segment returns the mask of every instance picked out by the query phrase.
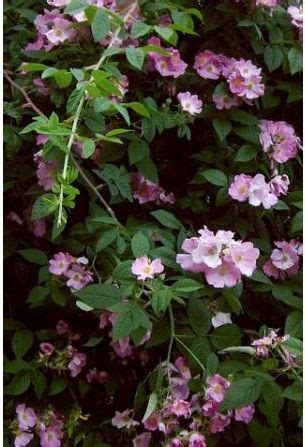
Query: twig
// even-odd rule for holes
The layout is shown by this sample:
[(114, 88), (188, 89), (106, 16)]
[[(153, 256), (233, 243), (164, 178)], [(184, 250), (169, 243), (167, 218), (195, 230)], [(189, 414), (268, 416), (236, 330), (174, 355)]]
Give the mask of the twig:
[(23, 87), (14, 82), (6, 70), (4, 70), (4, 76), (12, 86), (18, 90), (23, 96), (26, 100), (30, 107), (40, 116), (44, 118), (48, 118), (47, 117), (34, 103), (28, 95)]
[[(71, 153), (70, 155), (71, 159), (74, 165), (77, 169), (82, 177), (89, 187), (99, 200), (113, 219), (114, 219), (118, 222), (114, 212), (102, 196), (94, 185), (87, 176), (77, 161)], [(26, 100), (30, 107), (40, 116), (44, 118), (48, 118), (35, 104), (29, 96), (23, 87), (14, 82), (6, 70), (5, 69), (4, 75), (8, 82), (21, 93)]]

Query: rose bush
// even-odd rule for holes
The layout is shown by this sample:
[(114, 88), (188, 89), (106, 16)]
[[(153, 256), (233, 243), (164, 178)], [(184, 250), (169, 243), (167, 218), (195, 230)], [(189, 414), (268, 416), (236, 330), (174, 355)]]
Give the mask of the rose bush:
[(5, 41), (5, 232), (5, 445), (54, 447), (159, 446), (173, 447), (301, 445), (302, 340), (301, 259), (302, 202), (300, 120), (302, 53), (302, 6), (296, 1), (264, 0), (174, 1), (152, 0), (7, 0), (4, 9)]

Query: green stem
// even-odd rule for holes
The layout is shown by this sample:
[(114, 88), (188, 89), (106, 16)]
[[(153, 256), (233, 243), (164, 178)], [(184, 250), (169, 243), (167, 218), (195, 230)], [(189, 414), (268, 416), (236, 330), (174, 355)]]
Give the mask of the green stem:
[(177, 336), (174, 336), (174, 339), (183, 346), (183, 347), (191, 356), (197, 363), (201, 368), (203, 372), (205, 371), (205, 367), (204, 366), (201, 362), (195, 355), (188, 346), (183, 343)]
[(171, 334), (170, 339), (167, 356), (166, 362), (167, 368), (168, 384), (170, 388), (171, 392), (172, 392), (170, 385), (171, 374), (170, 373), (170, 362), (173, 345), (175, 337), (175, 322), (172, 308), (171, 304), (169, 304), (168, 311), (169, 311), (170, 323), (170, 328)]
[[(65, 156), (63, 169), (62, 174), (63, 179), (65, 180), (67, 176), (70, 155), (76, 132), (81, 113), (85, 100), (85, 94), (84, 92), (80, 99), (73, 121), (72, 128), (67, 147), (67, 152)], [(64, 190), (64, 186), (65, 185), (61, 184), (59, 198), (59, 204), (57, 224), (58, 228), (62, 225), (63, 221), (63, 212)], [(123, 24), (128, 21), (137, 6), (137, 1), (132, 3), (130, 8), (124, 17), (125, 22)], [(109, 43), (108, 48), (112, 46), (117, 38), (121, 30), (122, 25), (117, 28)], [(103, 63), (107, 57), (104, 52), (94, 68), (98, 70)], [(109, 214), (117, 220), (111, 208), (107, 205), (106, 209)], [(89, 83), (93, 81), (93, 76), (91, 76), (89, 82)]]

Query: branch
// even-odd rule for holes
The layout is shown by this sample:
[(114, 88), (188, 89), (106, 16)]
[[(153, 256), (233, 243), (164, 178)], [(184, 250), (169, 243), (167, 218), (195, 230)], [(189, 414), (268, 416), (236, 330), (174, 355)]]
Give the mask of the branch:
[(18, 90), (23, 96), (26, 100), (29, 106), (39, 115), (44, 118), (48, 118), (47, 117), (34, 103), (28, 95), (23, 87), (14, 82), (6, 70), (4, 70), (4, 76), (12, 86)]
[[(91, 181), (87, 176), (77, 161), (72, 154), (70, 154), (72, 162), (79, 172), (81, 176), (87, 184), (88, 186), (96, 196), (105, 208), (111, 217), (118, 222), (114, 212), (105, 200)], [(10, 84), (20, 92), (26, 100), (29, 106), (40, 116), (44, 118), (48, 118), (47, 117), (32, 100), (27, 93), (24, 88), (17, 84), (10, 76), (7, 71), (4, 70), (4, 76)]]

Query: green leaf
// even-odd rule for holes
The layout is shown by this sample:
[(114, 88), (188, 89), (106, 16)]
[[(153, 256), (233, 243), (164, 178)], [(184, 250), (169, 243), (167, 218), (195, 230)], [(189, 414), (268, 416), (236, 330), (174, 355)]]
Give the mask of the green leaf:
[(38, 369), (31, 371), (30, 376), (33, 387), (36, 395), (38, 400), (40, 400), (46, 388), (46, 379), (43, 373)]
[(32, 208), (31, 220), (33, 221), (38, 220), (51, 214), (54, 213), (57, 208), (57, 199), (56, 195), (49, 193), (47, 193), (37, 198)]
[(24, 357), (24, 356), (28, 351), (31, 347), (33, 343), (33, 335), (31, 331), (29, 330), (24, 329), (16, 331), (12, 339), (12, 348), (15, 355), (17, 359), (20, 359)]
[(55, 378), (51, 383), (49, 393), (48, 393), (50, 396), (59, 394), (68, 386), (68, 382), (67, 379), (58, 377), (60, 378)]
[(78, 297), (86, 304), (90, 306), (95, 309), (106, 309), (119, 302), (122, 300), (121, 292), (119, 288), (112, 284), (93, 284), (73, 293)]
[(291, 74), (293, 75), (301, 71), (303, 67), (303, 57), (301, 49), (294, 47), (293, 47), (289, 50), (288, 54), (288, 58), (290, 70)]
[(230, 119), (237, 122), (241, 124), (252, 126), (256, 126), (258, 122), (258, 118), (255, 116), (243, 110), (237, 109), (232, 109), (230, 110), (229, 111), (229, 115)]
[(48, 258), (44, 252), (40, 250), (36, 249), (22, 249), (24, 250), (19, 250), (18, 253), (25, 259), (30, 262), (40, 265), (47, 265), (48, 263)]
[(283, 397), (294, 401), (301, 402), (302, 402), (303, 390), (303, 386), (301, 381), (300, 380), (296, 380), (293, 384), (287, 387), (283, 392)]
[(253, 274), (252, 273), (251, 280), (265, 284), (267, 284), (271, 286), (273, 285), (272, 281), (263, 273), (260, 271), (256, 270)]
[(232, 346), (236, 346), (240, 345), (242, 334), (238, 326), (234, 324), (227, 324), (213, 330), (211, 334), (211, 341), (214, 347), (218, 350), (222, 350), (228, 347)]
[(158, 35), (163, 39), (168, 42), (172, 44), (172, 45), (176, 45), (177, 43), (178, 37), (175, 31), (174, 32), (171, 28), (165, 27), (155, 26), (154, 28)]
[(140, 48), (133, 48), (131, 47), (126, 49), (126, 56), (127, 60), (130, 64), (132, 66), (138, 69), (138, 70), (142, 70), (142, 69), (144, 62), (145, 55), (144, 51)]
[(220, 141), (224, 141), (227, 136), (231, 131), (232, 130), (232, 126), (230, 121), (224, 118), (214, 118), (213, 121), (213, 126), (220, 140)]
[(135, 39), (137, 39), (149, 33), (152, 27), (143, 22), (139, 21), (132, 26), (131, 31), (131, 37)]
[(268, 381), (263, 384), (262, 391), (262, 404), (260, 405), (260, 409), (267, 418), (268, 422), (271, 426), (277, 426), (280, 422), (279, 417), (279, 413), (283, 406), (284, 401), (282, 395), (282, 389), (277, 383), (272, 381)]
[(237, 162), (247, 162), (255, 158), (257, 154), (257, 149), (255, 146), (249, 145), (243, 145), (238, 151), (234, 158), (234, 161)]
[(87, 2), (82, 0), (72, 0), (72, 2), (66, 6), (64, 11), (66, 15), (67, 14), (73, 15), (81, 12), (88, 6)]
[(142, 103), (138, 102), (132, 102), (124, 104), (126, 106), (124, 107), (130, 108), (136, 112), (138, 114), (147, 118), (150, 118), (150, 113), (149, 111)]
[(174, 283), (173, 283), (171, 287), (173, 291), (178, 292), (176, 293), (183, 292), (183, 293), (192, 292), (200, 289), (204, 286), (203, 285), (197, 281), (189, 278), (185, 278), (179, 280)]
[(200, 176), (201, 176), (210, 183), (217, 186), (227, 186), (228, 182), (228, 179), (226, 175), (221, 171), (217, 169), (209, 169), (202, 172), (200, 172)]
[(133, 317), (131, 313), (125, 312), (127, 313), (122, 313), (118, 315), (115, 322), (113, 326), (112, 335), (113, 340), (119, 340), (124, 338), (130, 335), (139, 325), (134, 323)]
[(55, 73), (54, 78), (57, 84), (60, 88), (65, 88), (69, 86), (71, 84), (73, 77), (71, 73), (64, 70), (59, 70)]
[(8, 361), (4, 363), (3, 370), (3, 371), (6, 375), (8, 373), (15, 374), (22, 371), (29, 371), (31, 368), (31, 364), (21, 359), (17, 359), (17, 360)]
[(95, 150), (95, 142), (92, 140), (86, 140), (83, 145), (82, 150), (82, 158), (83, 158), (87, 159), (91, 157)]
[(291, 353), (297, 356), (302, 356), (303, 354), (303, 342), (297, 338), (291, 337), (289, 339), (284, 342), (284, 345), (287, 350)]
[(302, 336), (302, 330), (303, 322), (302, 313), (298, 311), (293, 311), (287, 316), (285, 324), (285, 334), (289, 334), (290, 336), (295, 337), (297, 338)]
[(127, 260), (127, 261), (120, 262), (115, 268), (112, 273), (113, 277), (118, 280), (124, 280), (131, 279), (132, 275), (131, 270), (132, 261), (131, 260)]
[(166, 287), (164, 287), (161, 289), (152, 291), (151, 300), (152, 298), (152, 307), (154, 312), (157, 317), (159, 317), (161, 313), (165, 312), (173, 296), (170, 288)]
[(115, 227), (116, 228), (111, 228), (103, 232), (101, 236), (99, 238), (96, 245), (95, 249), (96, 253), (98, 253), (102, 250), (103, 250), (116, 240), (119, 234), (117, 228)]
[(235, 380), (230, 386), (225, 395), (225, 399), (221, 407), (221, 411), (225, 411), (242, 407), (249, 405), (255, 402), (258, 398), (260, 394), (261, 389), (258, 383), (253, 379), (244, 378), (246, 379)]
[(167, 211), (163, 210), (159, 210), (149, 213), (154, 217), (164, 226), (168, 228), (180, 230), (180, 229), (184, 227), (182, 225), (176, 217), (171, 213)]
[(288, 287), (281, 285), (274, 285), (272, 288), (272, 293), (273, 297), (283, 302), (289, 306), (293, 307), (297, 309), (302, 310), (302, 299), (294, 295), (293, 291)]
[(291, 231), (293, 234), (296, 233), (302, 232), (303, 224), (303, 211), (298, 211), (292, 219), (291, 222)]
[(128, 149), (129, 162), (130, 164), (134, 164), (139, 162), (150, 155), (150, 152), (148, 144), (144, 141), (140, 140), (134, 140), (130, 142)]
[(188, 320), (189, 324), (197, 335), (205, 335), (209, 331), (211, 323), (211, 315), (206, 307), (203, 302), (196, 298), (192, 298), (189, 303), (187, 308)]
[(49, 67), (45, 65), (40, 63), (26, 63), (21, 65), (23, 66), (19, 68), (23, 71), (30, 72), (43, 71)]
[(148, 254), (150, 247), (150, 246), (149, 242), (147, 238), (143, 233), (139, 231), (132, 239), (131, 244), (132, 251), (135, 257), (137, 258)]
[[(208, 356), (209, 356), (211, 352), (211, 348), (209, 343), (206, 337), (200, 336), (196, 337), (195, 337), (190, 347), (190, 349), (195, 356), (201, 363), (205, 365), (207, 362)], [(197, 368), (198, 370), (198, 364), (190, 354), (186, 352), (186, 354), (193, 368)]]
[(158, 398), (156, 393), (152, 393), (149, 398), (146, 410), (144, 415), (142, 421), (143, 422), (156, 410), (158, 402)]
[(98, 9), (95, 15), (91, 24), (91, 28), (93, 37), (95, 42), (98, 42), (102, 40), (106, 37), (110, 30), (110, 21), (108, 16), (104, 11), (103, 9)]
[(5, 388), (5, 394), (12, 395), (17, 395), (15, 396), (22, 394), (27, 391), (31, 383), (29, 374), (24, 372), (20, 372), (16, 374), (15, 374), (12, 380)]
[(256, 145), (259, 145), (259, 136), (257, 128), (254, 128), (250, 126), (245, 126), (247, 127), (235, 127), (233, 128), (233, 132), (241, 138), (246, 141)]
[(283, 59), (283, 53), (279, 47), (275, 46), (268, 45), (265, 49), (264, 54), (264, 59), (267, 66), (270, 72), (274, 71), (281, 66)]

